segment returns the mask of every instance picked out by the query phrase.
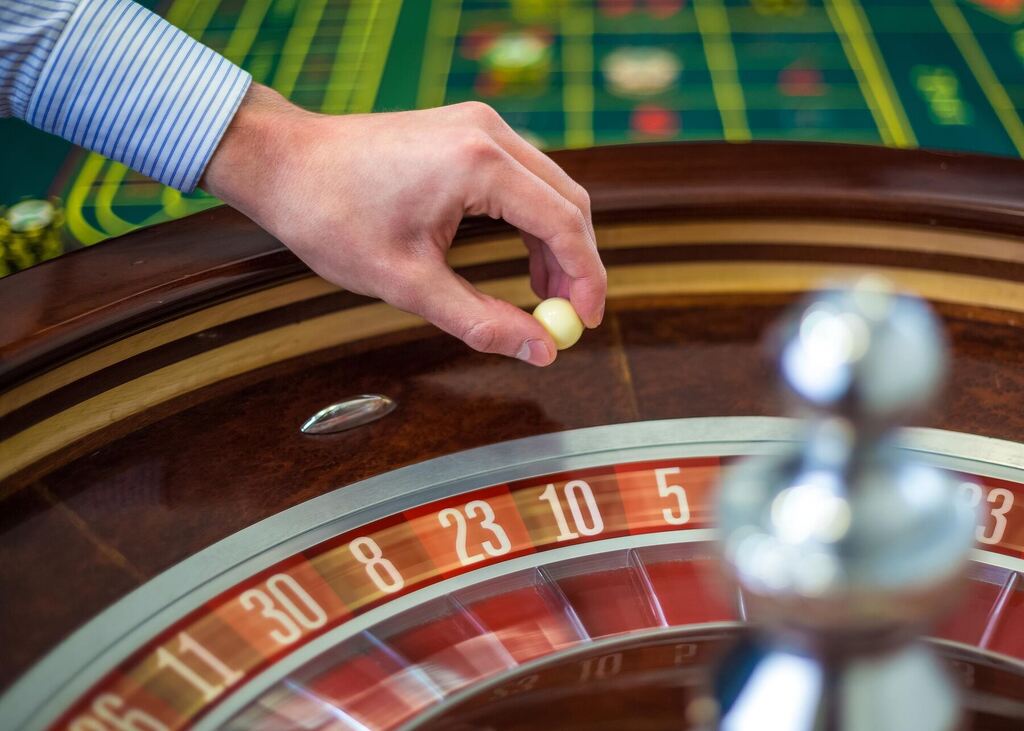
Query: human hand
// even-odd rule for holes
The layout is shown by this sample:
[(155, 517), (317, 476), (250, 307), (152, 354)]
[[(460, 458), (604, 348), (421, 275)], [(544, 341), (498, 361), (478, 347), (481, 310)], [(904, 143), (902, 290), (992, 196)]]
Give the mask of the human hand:
[(520, 230), (529, 253), (531, 287), (540, 298), (561, 296), (569, 299), (587, 327), (597, 327), (603, 317), (607, 275), (598, 255), (587, 192), (545, 155), (517, 135), (491, 108), (476, 102), (420, 111), (327, 117), (302, 110), (265, 87), (253, 86), (221, 141), (205, 173), (202, 187), (243, 212), (279, 239), (319, 275), (351, 291), (380, 298), (400, 309), (420, 315), (476, 350), (516, 357), (536, 365), (549, 365), (557, 354), (552, 338), (536, 319), (509, 303), (481, 293), (447, 266), (445, 255), (463, 215), (483, 215), (503, 219)]

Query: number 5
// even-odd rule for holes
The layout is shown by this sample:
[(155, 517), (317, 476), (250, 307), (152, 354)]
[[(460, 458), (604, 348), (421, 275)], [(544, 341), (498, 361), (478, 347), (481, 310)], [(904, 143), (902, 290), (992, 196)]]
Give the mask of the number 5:
[(671, 508), (663, 508), (662, 513), (663, 518), (669, 525), (684, 525), (690, 521), (690, 512), (685, 491), (681, 485), (668, 484), (667, 479), (669, 475), (677, 475), (681, 473), (681, 468), (677, 467), (655, 469), (655, 474), (659, 495), (664, 498), (675, 496), (678, 503), (678, 511), (674, 512)]

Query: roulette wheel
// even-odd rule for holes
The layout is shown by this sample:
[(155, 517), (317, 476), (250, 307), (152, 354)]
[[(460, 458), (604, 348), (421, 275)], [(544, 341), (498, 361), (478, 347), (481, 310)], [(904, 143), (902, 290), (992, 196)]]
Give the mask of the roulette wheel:
[[(970, 729), (1012, 729), (1024, 722), (1024, 329), (1023, 163), (968, 155), (807, 144), (708, 144), (596, 148), (558, 154), (559, 164), (588, 188), (610, 285), (606, 320), (545, 370), (472, 352), (405, 313), (324, 284), (255, 224), (223, 207), (135, 233), (22, 272), (0, 283), (4, 312), (0, 596), (4, 727), (87, 730), (197, 728), (699, 728), (712, 667), (743, 634), (756, 591), (724, 581), (715, 539), (714, 506), (722, 474), (739, 458), (801, 448), (806, 435), (783, 407), (761, 344), (766, 327), (820, 282), (870, 271), (928, 300), (942, 318), (952, 352), (947, 394), (904, 433), (900, 454), (954, 479), (977, 511), (961, 600), (923, 642), (949, 672)], [(450, 255), (453, 267), (485, 292), (531, 307), (525, 252), (511, 230), (492, 220), (467, 220)], [(927, 357), (898, 349), (882, 370), (912, 374)], [(895, 499), (877, 516), (879, 530), (906, 516)], [(858, 698), (852, 709), (890, 708), (893, 698)], [(886, 567), (906, 569), (909, 552), (885, 555)], [(907, 397), (899, 388), (884, 403)]]

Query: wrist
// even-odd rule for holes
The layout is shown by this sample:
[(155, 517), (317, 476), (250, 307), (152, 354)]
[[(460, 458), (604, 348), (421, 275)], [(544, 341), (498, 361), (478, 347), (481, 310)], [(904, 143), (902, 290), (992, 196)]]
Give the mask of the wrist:
[(253, 82), (220, 141), (200, 181), (200, 187), (234, 207), (257, 219), (258, 204), (274, 186), (274, 179), (289, 149), (294, 149), (294, 125), (297, 120), (311, 114), (292, 104), (274, 90)]

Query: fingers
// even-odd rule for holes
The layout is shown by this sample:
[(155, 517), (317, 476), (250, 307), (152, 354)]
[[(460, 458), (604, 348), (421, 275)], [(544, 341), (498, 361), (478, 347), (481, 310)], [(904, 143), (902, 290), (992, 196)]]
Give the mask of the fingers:
[(591, 239), (596, 249), (596, 237), (592, 223), (590, 197), (586, 190), (574, 180), (556, 163), (546, 154), (531, 144), (499, 117), (500, 124), (493, 133), (496, 140), (501, 146), (528, 169), (578, 207), (584, 213), (588, 224)]
[(440, 260), (432, 266), (404, 277), (405, 283), (391, 304), (419, 315), (478, 351), (514, 357), (537, 366), (545, 366), (554, 361), (557, 350), (551, 336), (535, 318), (509, 303), (481, 293)]
[[(583, 188), (569, 177), (556, 163), (505, 125), (507, 133), (499, 136), (498, 141), (517, 161), (575, 205), (584, 216), (594, 259), (600, 264), (595, 235), (591, 218), (589, 196)], [(581, 283), (574, 288), (575, 277), (568, 276), (557, 252), (552, 248), (545, 248), (545, 258), (549, 281), (547, 297), (564, 297), (569, 299), (588, 327), (595, 327), (600, 324), (603, 315), (606, 292), (604, 284), (603, 269), (601, 264), (602, 276), (596, 280), (600, 285), (601, 291), (595, 295), (593, 285)], [(588, 303), (591, 298), (601, 301), (599, 308)]]
[[(473, 103), (459, 106), (516, 162), (538, 180), (564, 199), (570, 207), (576, 210), (584, 225), (585, 236), (577, 235), (578, 221), (569, 222), (570, 229), (564, 229), (559, 239), (554, 241), (535, 230), (527, 229), (504, 216), (511, 223), (524, 230), (531, 261), (531, 282), (536, 292), (539, 269), (546, 269), (548, 283), (546, 296), (564, 296), (570, 299), (581, 318), (590, 327), (598, 326), (603, 316), (606, 287), (606, 276), (598, 253), (591, 215), (589, 194), (549, 157), (529, 143), (508, 126), (494, 110), (483, 104)], [(527, 241), (530, 233), (542, 240), (553, 256), (544, 255), (544, 267), (539, 264), (536, 249)]]
[(521, 236), (529, 254), (529, 265), (532, 291), (540, 298), (544, 299), (548, 298), (549, 284), (549, 271), (546, 256), (547, 249), (541, 241), (531, 234), (523, 232)]
[(591, 237), (589, 220), (580, 209), (527, 169), (515, 158), (502, 150), (476, 169), (488, 171), (482, 174), (489, 177), (475, 191), (481, 198), (477, 204), (470, 207), (471, 212), (484, 213), (501, 218), (523, 231), (540, 239), (552, 253), (554, 259), (548, 259), (548, 296), (552, 296), (551, 284), (563, 289), (557, 277), (552, 277), (552, 263), (569, 278), (567, 294), (578, 314), (588, 327), (596, 327), (602, 319), (606, 292), (606, 274)]
[(547, 271), (549, 272), (548, 279), (548, 292), (547, 297), (558, 297), (570, 299), (570, 289), (571, 279), (561, 268), (554, 255), (549, 248), (543, 246), (542, 255), (546, 261)]

